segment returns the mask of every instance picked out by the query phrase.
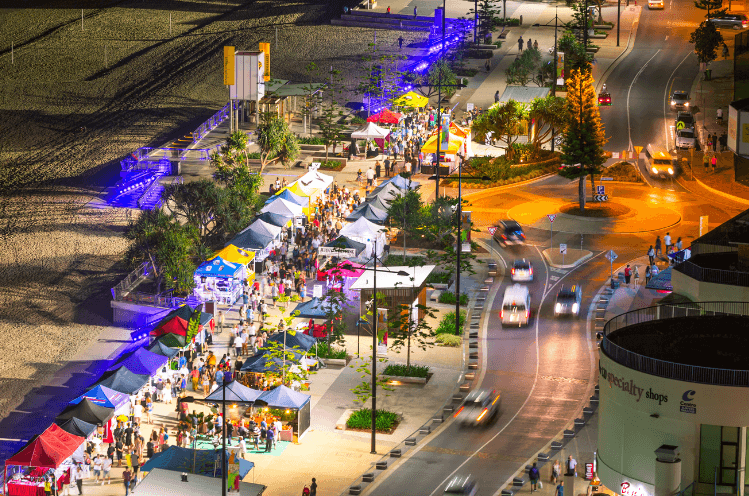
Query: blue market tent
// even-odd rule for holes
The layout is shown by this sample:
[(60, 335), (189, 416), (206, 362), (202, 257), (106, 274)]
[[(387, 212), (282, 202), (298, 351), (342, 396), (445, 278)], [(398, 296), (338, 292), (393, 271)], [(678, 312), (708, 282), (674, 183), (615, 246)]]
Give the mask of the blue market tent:
[(382, 185), (391, 184), (402, 190), (412, 189), (416, 189), (420, 187), (419, 183), (406, 178), (400, 175), (396, 175), (383, 183)]
[(383, 191), (381, 194), (372, 197), (366, 200), (366, 204), (370, 205), (374, 208), (386, 212), (389, 210), (390, 202), (395, 198), (389, 194)]
[(278, 213), (267, 211), (269, 212), (264, 212), (257, 217), (257, 219), (269, 224), (280, 227), (285, 227), (292, 219), (292, 217), (283, 215)]
[(195, 276), (201, 276), (227, 278), (239, 278), (241, 275), (242, 265), (229, 262), (220, 257), (217, 257), (211, 260), (203, 262), (195, 271)]
[[(183, 448), (176, 446), (171, 446), (165, 451), (157, 453), (151, 458), (141, 467), (141, 471), (148, 472), (157, 468), (174, 471), (192, 473), (193, 462), (194, 460), (196, 474), (211, 477), (221, 477), (221, 450), (194, 450), (187, 448)], [(255, 465), (251, 462), (238, 457), (239, 467), (239, 476), (243, 478)], [(227, 451), (227, 460), (230, 455)]]
[(165, 356), (168, 358), (171, 358), (175, 356), (179, 353), (178, 349), (170, 347), (161, 342), (161, 338), (158, 338), (145, 347), (145, 349), (151, 352)]
[[(251, 250), (260, 250), (266, 248), (272, 242), (276, 235), (281, 229), (281, 227), (270, 224), (261, 220), (256, 220), (255, 222), (235, 236), (228, 244), (232, 244), (240, 248)], [(278, 230), (276, 233), (268, 231), (267, 225)]]
[(346, 219), (351, 222), (355, 221), (361, 217), (362, 217), (376, 224), (383, 224), (388, 216), (387, 211), (373, 206), (369, 203), (365, 203), (349, 215)]
[(272, 202), (277, 198), (281, 198), (291, 202), (299, 205), (305, 208), (309, 207), (309, 197), (300, 196), (292, 192), (288, 189), (284, 189), (279, 193), (271, 197), (265, 204)]
[[(305, 352), (310, 350), (314, 346), (317, 341), (317, 339), (301, 332), (295, 332), (293, 335), (287, 331), (285, 338), (285, 344), (287, 348), (298, 349)], [(284, 342), (284, 332), (279, 332), (269, 336), (268, 340), (283, 344)]]
[(89, 423), (74, 417), (66, 420), (56, 420), (57, 425), (62, 429), (70, 434), (81, 437), (86, 438), (97, 429), (97, 425)]
[(129, 370), (124, 365), (115, 371), (107, 375), (96, 384), (101, 385), (126, 394), (133, 394), (139, 390), (144, 385), (148, 382), (150, 375), (146, 374), (137, 374)]
[(116, 410), (122, 406), (129, 403), (129, 395), (111, 389), (101, 385), (96, 385), (96, 386), (77, 398), (69, 402), (72, 404), (78, 404), (86, 398), (95, 404), (106, 408), (110, 408)]
[(299, 409), (301, 408), (310, 401), (310, 396), (293, 390), (285, 386), (281, 385), (270, 391), (266, 391), (257, 398), (257, 402), (264, 403), (273, 408), (284, 408)]
[[(219, 387), (204, 399), (209, 402), (214, 401), (221, 401), (225, 400), (240, 403), (253, 403), (262, 393), (262, 391), (252, 389), (235, 380), (229, 383), (228, 385)], [(224, 387), (227, 391), (223, 391)]]
[(135, 374), (141, 374), (150, 376), (155, 374), (159, 370), (167, 363), (168, 359), (166, 356), (148, 351), (144, 348), (139, 348), (135, 351), (122, 359), (107, 370), (112, 370), (123, 366)]
[(292, 310), (292, 314), (299, 312), (299, 314), (294, 317), (308, 319), (306, 318), (318, 319), (326, 317), (326, 312), (323, 306), (323, 301), (319, 298), (314, 297), (306, 302), (301, 302)]
[(265, 353), (260, 353), (245, 359), (241, 368), (241, 372), (246, 372), (263, 373), (267, 372), (282, 373), (282, 359), (271, 357)]

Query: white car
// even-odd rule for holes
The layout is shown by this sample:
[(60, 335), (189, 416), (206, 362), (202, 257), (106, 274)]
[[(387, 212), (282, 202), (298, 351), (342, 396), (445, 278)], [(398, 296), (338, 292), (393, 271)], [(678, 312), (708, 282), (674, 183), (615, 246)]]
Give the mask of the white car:
[(694, 129), (681, 129), (677, 131), (675, 140), (677, 148), (684, 148), (686, 149), (695, 148), (696, 143), (696, 139)]
[(529, 282), (533, 280), (533, 268), (531, 263), (525, 259), (520, 260), (515, 260), (512, 267), (511, 272), (511, 280), (514, 282)]

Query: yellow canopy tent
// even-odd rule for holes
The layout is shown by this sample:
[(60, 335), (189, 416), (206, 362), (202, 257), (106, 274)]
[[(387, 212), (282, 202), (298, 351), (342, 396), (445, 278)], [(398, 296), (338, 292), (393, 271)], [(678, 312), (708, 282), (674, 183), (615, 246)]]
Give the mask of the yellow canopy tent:
[[(463, 139), (457, 137), (451, 136), (449, 146), (447, 150), (440, 150), (441, 152), (454, 155), (457, 154), (463, 145)], [(435, 135), (431, 136), (423, 146), (421, 150), (424, 153), (437, 153), (438, 137)]]
[[(451, 135), (454, 135), (460, 138), (466, 138), (470, 135), (470, 131), (459, 126), (453, 122), (450, 122), (450, 126), (449, 131)], [(435, 136), (439, 131), (439, 126), (432, 131), (431, 136)]]
[(428, 98), (418, 94), (412, 91), (410, 91), (403, 95), (394, 101), (394, 106), (417, 108), (422, 108), (428, 106)]
[(227, 262), (239, 264), (247, 266), (247, 279), (250, 283), (254, 281), (255, 278), (254, 265), (250, 263), (255, 259), (255, 252), (244, 250), (234, 245), (230, 244), (213, 254), (208, 260), (212, 260), (218, 257), (220, 257)]
[(300, 196), (308, 197), (312, 197), (317, 191), (313, 189), (304, 188), (297, 180), (295, 182), (283, 189), (287, 189), (293, 193)]

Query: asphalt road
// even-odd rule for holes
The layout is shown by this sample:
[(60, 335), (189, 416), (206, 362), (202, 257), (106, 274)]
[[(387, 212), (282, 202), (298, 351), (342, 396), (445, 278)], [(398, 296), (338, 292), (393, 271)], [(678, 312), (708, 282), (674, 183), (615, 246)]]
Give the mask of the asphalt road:
[[(674, 90), (689, 91), (699, 69), (697, 59), (693, 52), (693, 46), (688, 42), (690, 34), (704, 17), (704, 11), (696, 10), (691, 0), (668, 0), (664, 10), (653, 10), (643, 7), (635, 42), (631, 53), (624, 58), (610, 74), (605, 82), (612, 95), (613, 106), (600, 110), (608, 139), (606, 149), (613, 151), (629, 150), (630, 146), (643, 148), (650, 144), (672, 150), (674, 146), (674, 120), (677, 113), (670, 108), (669, 97)], [(640, 159), (640, 168), (649, 184), (658, 188), (683, 192), (684, 188), (671, 178), (663, 179), (651, 178)], [(691, 95), (693, 109), (699, 110), (699, 95)]]

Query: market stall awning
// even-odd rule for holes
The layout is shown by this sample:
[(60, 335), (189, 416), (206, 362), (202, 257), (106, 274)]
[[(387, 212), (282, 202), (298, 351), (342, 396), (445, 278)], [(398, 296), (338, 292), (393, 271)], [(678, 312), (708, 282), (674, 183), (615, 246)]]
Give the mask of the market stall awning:
[[(456, 137), (450, 136), (449, 146), (447, 150), (441, 149), (441, 152), (453, 155), (457, 154), (463, 145), (463, 139)], [(437, 144), (440, 142), (437, 135), (430, 137), (427, 141), (422, 147), (421, 151), (424, 153), (437, 153)]]
[(205, 401), (216, 401), (220, 402), (224, 399), (228, 401), (240, 403), (253, 403), (262, 393), (262, 391), (252, 389), (235, 380), (226, 385), (222, 386), (218, 388), (205, 398)]
[(377, 209), (387, 212), (390, 207), (390, 203), (394, 197), (387, 193), (380, 194), (367, 199), (365, 203)]
[[(245, 249), (252, 250), (261, 250), (267, 247), (272, 243), (275, 236), (247, 229), (236, 235), (229, 243)], [(265, 224), (262, 220), (256, 222), (262, 222)]]
[(96, 384), (101, 385), (120, 392), (128, 394), (132, 394), (136, 392), (149, 381), (150, 375), (146, 374), (137, 374), (129, 370), (125, 367), (120, 367), (120, 368), (106, 376)]
[(287, 187), (288, 190), (297, 195), (306, 197), (310, 197), (317, 193), (318, 189), (313, 187), (306, 187), (297, 180), (293, 183)]
[(367, 122), (383, 123), (390, 124), (397, 124), (400, 120), (402, 118), (402, 114), (393, 112), (387, 109), (383, 109), (380, 113), (374, 114), (367, 118)]
[(185, 335), (178, 334), (174, 333), (170, 333), (162, 335), (158, 338), (163, 344), (171, 348), (176, 348), (180, 349), (185, 347), (187, 343), (187, 339)]
[(251, 251), (247, 251), (231, 244), (229, 244), (209, 258), (208, 261), (218, 258), (230, 263), (237, 264), (246, 265), (254, 259), (255, 253)]
[[(153, 336), (178, 335), (183, 337), (183, 341), (181, 346), (184, 346), (184, 338), (187, 334), (188, 324), (193, 312), (191, 308), (185, 305), (181, 308), (188, 308), (190, 313), (185, 318), (184, 314), (188, 312), (183, 312), (180, 314), (175, 314), (162, 320), (154, 329), (150, 331), (150, 335)], [(173, 345), (163, 342), (169, 346)]]
[(383, 185), (387, 184), (391, 184), (395, 186), (401, 190), (417, 189), (421, 186), (419, 182), (414, 181), (409, 178), (406, 178), (398, 174), (383, 183)]
[(72, 418), (76, 418), (95, 425), (103, 424), (114, 415), (114, 409), (100, 406), (88, 399), (83, 399), (81, 402), (67, 407), (63, 411), (56, 419), (58, 421), (64, 421)]
[(318, 254), (326, 256), (335, 256), (347, 258), (352, 258), (358, 256), (366, 248), (365, 244), (353, 240), (345, 236), (339, 236), (339, 237), (318, 248)]
[(311, 170), (298, 179), (294, 184), (299, 184), (304, 188), (309, 188), (317, 190), (324, 190), (330, 186), (334, 182), (334, 177), (329, 175), (324, 174), (316, 170)]
[(384, 223), (388, 216), (387, 211), (374, 207), (370, 203), (365, 203), (349, 215), (346, 219), (347, 221), (352, 222), (362, 217), (376, 224), (380, 224)]
[(195, 274), (196, 277), (215, 277), (224, 279), (240, 277), (242, 268), (240, 264), (228, 262), (220, 257), (216, 257), (204, 262), (196, 269)]
[(331, 276), (350, 277), (359, 277), (366, 270), (366, 266), (355, 262), (347, 261), (343, 261), (338, 264), (334, 267), (325, 272)]
[(285, 386), (281, 385), (270, 391), (265, 391), (257, 400), (257, 402), (265, 403), (272, 408), (285, 408), (298, 409), (302, 407), (308, 402), (310, 401), (310, 396), (293, 390)]
[(286, 187), (266, 201), (266, 204), (272, 202), (276, 198), (281, 198), (293, 203), (297, 204), (305, 208), (309, 206), (309, 197), (301, 195), (296, 194), (289, 190), (288, 187)]
[[(450, 134), (457, 136), (461, 138), (466, 138), (470, 135), (470, 130), (464, 128), (456, 124), (455, 122), (451, 121), (450, 123), (449, 130)], [(430, 134), (430, 136), (436, 136), (440, 131), (440, 127), (436, 127)]]
[(396, 99), (393, 103), (396, 106), (402, 107), (419, 108), (423, 108), (427, 106), (429, 101), (427, 97), (420, 95), (410, 90), (409, 92)]
[(6, 460), (5, 465), (11, 465), (48, 468), (56, 468), (65, 460), (72, 455), (85, 440), (83, 437), (73, 435), (67, 432), (57, 425), (52, 424), (40, 435), (33, 440), (25, 447), (13, 456)]
[(271, 212), (287, 216), (298, 217), (303, 215), (303, 207), (300, 205), (287, 200), (279, 196), (272, 197), (272, 201), (267, 203), (260, 211), (262, 213), (267, 212)]
[(282, 370), (282, 360), (278, 358), (273, 358), (265, 353), (259, 353), (246, 359), (241, 368), (241, 372), (249, 372), (260, 373), (271, 372), (280, 373)]
[(296, 349), (306, 352), (310, 350), (314, 346), (317, 341), (314, 337), (308, 335), (301, 332), (295, 332), (293, 333), (287, 332), (284, 339), (284, 332), (278, 332), (269, 336), (268, 340), (271, 341), (276, 342), (283, 345), (285, 340), (285, 344), (287, 348)]
[(86, 399), (88, 399), (95, 404), (106, 408), (110, 408), (116, 410), (129, 402), (129, 397), (128, 395), (101, 385), (97, 385), (82, 395), (70, 402), (72, 404), (77, 404)]
[(153, 375), (167, 363), (168, 359), (166, 356), (148, 351), (144, 348), (139, 348), (111, 367), (107, 370), (113, 370), (119, 367), (125, 367), (132, 372), (136, 374)]
[(385, 182), (380, 186), (372, 191), (366, 198), (382, 197), (386, 200), (391, 201), (396, 198), (402, 195), (403, 191), (395, 185), (389, 182)]
[[(196, 473), (212, 477), (221, 477), (221, 465), (220, 461), (221, 455), (221, 450), (194, 450), (187, 448), (183, 448), (176, 446), (170, 446), (164, 451), (156, 453), (140, 468), (144, 472), (149, 472), (158, 469), (170, 471), (191, 473), (193, 465), (193, 455), (195, 458), (195, 465)], [(239, 471), (240, 477), (244, 477), (254, 466), (252, 462), (239, 458)], [(214, 476), (214, 466), (216, 471)], [(139, 486), (138, 494), (141, 488)]]
[(161, 341), (160, 337), (145, 347), (149, 351), (166, 356), (166, 357), (171, 358), (177, 355), (180, 351), (176, 348), (173, 348), (168, 346)]
[(266, 223), (280, 227), (285, 227), (292, 221), (293, 217), (275, 213), (273, 212), (265, 212), (256, 217)]
[(367, 124), (351, 133), (351, 139), (384, 139), (390, 134), (389, 130), (382, 128), (378, 126), (373, 122), (368, 122)]
[(339, 234), (345, 236), (362, 239), (376, 239), (385, 228), (370, 221), (363, 217), (361, 217), (354, 222), (348, 224), (342, 228)]
[(300, 302), (291, 312), (291, 314), (298, 312), (297, 318), (306, 319), (318, 319), (326, 317), (326, 310), (323, 306), (324, 301), (319, 298), (313, 298), (305, 302)]
[(86, 438), (97, 429), (96, 425), (84, 421), (77, 418), (73, 418), (62, 421), (56, 421), (57, 425), (67, 432), (75, 436)]

